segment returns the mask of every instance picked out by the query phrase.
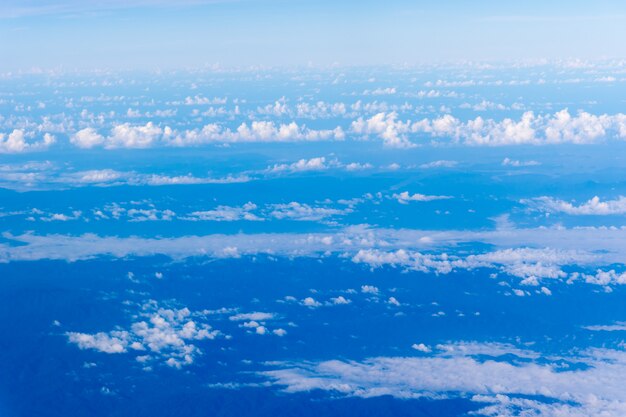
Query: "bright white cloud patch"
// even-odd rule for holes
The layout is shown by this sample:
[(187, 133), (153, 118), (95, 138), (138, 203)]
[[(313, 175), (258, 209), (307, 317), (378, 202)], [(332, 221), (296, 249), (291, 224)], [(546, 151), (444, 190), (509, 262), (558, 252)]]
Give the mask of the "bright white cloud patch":
[(620, 196), (615, 199), (602, 201), (597, 195), (589, 200), (579, 205), (554, 198), (545, 196), (529, 200), (522, 200), (522, 203), (529, 205), (533, 209), (544, 211), (550, 213), (563, 213), (571, 215), (617, 215), (626, 213), (626, 197)]
[(407, 204), (410, 202), (425, 202), (439, 200), (451, 199), (452, 197), (448, 196), (434, 195), (426, 195), (417, 193), (415, 194), (411, 194), (407, 191), (403, 191), (405, 192), (397, 193), (393, 194), (392, 197), (402, 204)]
[[(437, 346), (435, 355), (415, 357), (376, 357), (361, 362), (353, 361), (333, 360), (316, 363), (281, 363), (273, 365), (275, 369), (259, 373), (288, 393), (306, 392), (316, 390), (328, 391), (340, 395), (368, 398), (389, 395), (399, 398), (430, 398), (435, 399), (464, 397), (481, 404), (480, 415), (514, 417), (512, 416), (581, 417), (594, 416), (621, 417), (626, 411), (626, 394), (622, 388), (621, 377), (626, 370), (626, 355), (622, 350), (590, 349), (576, 356), (560, 358), (541, 358), (535, 352), (520, 350), (508, 345), (474, 344), (462, 344)], [(559, 364), (559, 360), (586, 364), (585, 369), (571, 368)], [(421, 343), (412, 346), (421, 353), (427, 353), (431, 350)], [(507, 354), (517, 356), (525, 360), (512, 362), (501, 357)]]
[(37, 140), (32, 140), (35, 136), (34, 134), (25, 132), (24, 130), (18, 129), (14, 129), (10, 134), (0, 133), (0, 153), (15, 154), (31, 151), (42, 150), (47, 148), (56, 142), (56, 138), (49, 133), (45, 133), (41, 139)]
[(138, 320), (133, 322), (128, 330), (115, 330), (108, 332), (100, 332), (93, 334), (74, 332), (68, 332), (67, 336), (70, 343), (74, 343), (81, 349), (89, 349), (111, 354), (133, 352), (137, 355), (137, 360), (143, 363), (149, 360), (157, 359), (172, 367), (179, 368), (193, 363), (195, 358), (201, 354), (201, 350), (191, 342), (214, 339), (221, 333), (202, 321), (205, 319), (201, 314), (193, 313), (188, 308), (176, 309), (161, 308), (154, 302), (149, 302), (143, 306), (143, 310), (140, 314)]
[(389, 113), (381, 112), (367, 119), (361, 118), (352, 123), (351, 130), (354, 134), (379, 137), (386, 146), (404, 148), (417, 146), (413, 138), (422, 143), (425, 137), (437, 141), (441, 139), (466, 145), (499, 146), (528, 144), (533, 145), (570, 143), (577, 144), (593, 143), (610, 138), (626, 139), (626, 115), (621, 113), (610, 115), (606, 114), (595, 115), (582, 111), (573, 116), (567, 108), (553, 114), (538, 115), (531, 111), (525, 112), (518, 121), (507, 117), (502, 120), (486, 119), (479, 117), (466, 121), (462, 121), (449, 114), (436, 118), (416, 121), (406, 120), (399, 120), (398, 114), (394, 112)]

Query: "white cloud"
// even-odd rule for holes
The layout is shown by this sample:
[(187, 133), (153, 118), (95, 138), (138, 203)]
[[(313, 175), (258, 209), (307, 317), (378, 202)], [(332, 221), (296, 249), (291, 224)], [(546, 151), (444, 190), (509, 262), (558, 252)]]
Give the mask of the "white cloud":
[(394, 147), (411, 147), (416, 145), (409, 137), (419, 137), (425, 135), (436, 141), (442, 138), (448, 142), (479, 146), (535, 145), (569, 143), (579, 144), (594, 143), (611, 138), (626, 139), (626, 115), (621, 113), (610, 115), (595, 115), (582, 111), (575, 115), (570, 114), (567, 108), (553, 114), (538, 115), (529, 111), (524, 113), (518, 121), (508, 118), (497, 120), (479, 117), (464, 122), (448, 114), (434, 119), (424, 119), (415, 122), (398, 120), (398, 115), (394, 112), (389, 113), (381, 112), (366, 120), (359, 118), (351, 124), (351, 132), (367, 136), (373, 135), (382, 140), (384, 145)]
[(78, 147), (87, 149), (103, 145), (106, 139), (101, 135), (93, 128), (86, 128), (77, 132), (70, 137), (70, 143)]
[(403, 122), (398, 120), (398, 114), (394, 112), (388, 113), (381, 112), (366, 120), (361, 118), (351, 123), (351, 131), (354, 133), (367, 136), (371, 135), (375, 135), (382, 139), (384, 145), (388, 147), (397, 148), (409, 148), (417, 146), (409, 140), (407, 136), (410, 130), (411, 122)]
[(0, 154), (5, 153), (10, 154), (27, 152), (46, 149), (56, 141), (55, 137), (48, 133), (44, 134), (42, 139), (38, 141), (32, 141), (35, 135), (31, 133), (27, 133), (20, 129), (15, 129), (9, 134), (0, 133)]
[(172, 146), (190, 146), (211, 143), (263, 142), (287, 142), (310, 141), (344, 140), (345, 134), (340, 126), (333, 129), (316, 130), (301, 126), (294, 122), (287, 124), (276, 124), (270, 121), (254, 121), (249, 124), (243, 123), (235, 130), (228, 129), (214, 123), (205, 125), (201, 130), (188, 130), (172, 138), (167, 143)]
[(301, 302), (302, 305), (308, 307), (313, 308), (321, 306), (322, 304), (311, 297), (305, 297)]
[(405, 191), (404, 192), (398, 193), (393, 194), (392, 197), (402, 204), (407, 204), (410, 202), (425, 202), (439, 200), (449, 199), (453, 198), (449, 196), (437, 195), (426, 195), (417, 193), (412, 195)]
[(133, 126), (128, 123), (115, 126), (112, 130), (111, 134), (106, 140), (106, 148), (149, 148), (154, 146), (165, 135), (171, 134), (171, 129), (167, 127), (163, 129), (149, 121), (145, 126)]
[(431, 352), (431, 348), (430, 348), (426, 345), (422, 343), (418, 343), (420, 344), (414, 344), (411, 346), (414, 350), (425, 353), (429, 353)]
[[(520, 350), (506, 345), (470, 344), (467, 349), (460, 343), (458, 350), (455, 345), (438, 346), (436, 355), (413, 357), (376, 357), (360, 362), (354, 361), (332, 360), (316, 363), (276, 363), (276, 369), (259, 373), (288, 393), (306, 392), (316, 390), (330, 391), (334, 394), (367, 398), (389, 395), (399, 398), (428, 398), (435, 399), (468, 397), (482, 408), (475, 413), (482, 415), (509, 417), (528, 415), (550, 417), (584, 417), (593, 416), (622, 417), (626, 411), (626, 397), (622, 385), (622, 377), (626, 369), (626, 354), (623, 350), (590, 349), (572, 357), (554, 358), (540, 358), (535, 352)], [(427, 354), (429, 348), (421, 344), (414, 344), (414, 349)], [(583, 363), (585, 368), (563, 366), (562, 362)], [(522, 357), (524, 361), (503, 360), (506, 354)]]
[(281, 220), (312, 221), (319, 221), (331, 217), (344, 215), (353, 211), (349, 208), (343, 209), (338, 209), (322, 207), (313, 207), (306, 204), (295, 202), (291, 202), (287, 204), (275, 204), (270, 206), (271, 210), (270, 215), (275, 218)]
[(375, 295), (379, 294), (379, 290), (377, 287), (370, 285), (365, 285), (361, 286), (361, 292), (367, 294), (371, 294)]
[(540, 165), (540, 163), (536, 161), (532, 160), (526, 161), (514, 160), (507, 157), (502, 161), (501, 165), (503, 166), (522, 167), (535, 166)]
[(622, 196), (612, 200), (601, 201), (599, 197), (595, 196), (589, 200), (577, 206), (572, 203), (550, 197), (544, 196), (529, 200), (522, 200), (521, 202), (528, 205), (533, 209), (543, 211), (550, 213), (563, 213), (571, 215), (614, 215), (626, 213), (626, 197)]
[(257, 321), (263, 321), (270, 320), (275, 318), (275, 313), (259, 312), (253, 312), (251, 313), (239, 313), (235, 315), (229, 317), (229, 320), (234, 321), (250, 321), (248, 320)]
[[(80, 236), (54, 235), (40, 236), (31, 233), (15, 236), (5, 233), (0, 244), (0, 262), (25, 261), (43, 259), (56, 259), (73, 261), (101, 256), (126, 257), (152, 256), (159, 254), (175, 259), (194, 257), (218, 258), (264, 254), (275, 256), (318, 256), (332, 253), (375, 268), (387, 265), (413, 271), (446, 274), (452, 271), (480, 268), (491, 268), (521, 279), (524, 284), (537, 285), (544, 279), (576, 281), (599, 285), (616, 285), (626, 282), (616, 271), (626, 255), (626, 228), (507, 228), (495, 230), (473, 231), (458, 230), (438, 231), (378, 229), (354, 226), (327, 233), (272, 233), (190, 236), (172, 238), (104, 237), (88, 234)], [(615, 270), (592, 277), (587, 272), (589, 267), (600, 268), (609, 265)], [(473, 252), (464, 243), (479, 244)], [(494, 246), (499, 249), (484, 252), (484, 246)], [(564, 272), (563, 266), (578, 272)], [(458, 252), (459, 245), (467, 248), (462, 252)]]
[(419, 167), (423, 169), (440, 168), (450, 168), (454, 167), (459, 163), (455, 161), (445, 160), (438, 160), (436, 161), (435, 161), (419, 165), (421, 166)]
[(267, 169), (268, 172), (295, 172), (318, 171), (329, 169), (331, 165), (336, 165), (338, 164), (334, 161), (328, 164), (325, 157), (316, 157), (308, 159), (301, 159), (296, 162), (289, 164), (277, 164)]
[(345, 305), (351, 303), (351, 300), (347, 299), (346, 298), (342, 296), (338, 296), (338, 297), (331, 298), (331, 302), (336, 305)]
[(156, 302), (149, 302), (144, 305), (138, 321), (133, 322), (128, 330), (114, 330), (110, 332), (99, 332), (95, 334), (72, 332), (67, 333), (69, 342), (77, 344), (80, 349), (90, 349), (105, 353), (126, 353), (130, 351), (142, 352), (141, 362), (151, 359), (159, 359), (169, 366), (177, 368), (193, 363), (195, 357), (202, 353), (200, 349), (190, 342), (216, 338), (221, 332), (212, 329), (210, 325), (197, 321), (203, 318), (201, 314), (193, 313), (187, 308), (175, 309), (159, 308)]
[(195, 211), (187, 215), (182, 219), (194, 221), (238, 221), (242, 220), (253, 221), (262, 221), (263, 219), (251, 212), (257, 209), (257, 207), (254, 203), (249, 202), (240, 207), (219, 206), (212, 210)]

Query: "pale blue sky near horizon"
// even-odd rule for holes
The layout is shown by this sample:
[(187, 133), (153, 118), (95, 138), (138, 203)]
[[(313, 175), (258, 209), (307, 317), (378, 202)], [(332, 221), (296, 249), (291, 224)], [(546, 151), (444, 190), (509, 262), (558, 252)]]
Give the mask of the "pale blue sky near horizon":
[(254, 0), (232, 1), (188, 1), (148, 0), (114, 1), (36, 0), (24, 1), (8, 0), (0, 3), (0, 71), (28, 70), (34, 67), (80, 69), (104, 68), (123, 69), (186, 68), (218, 63), (227, 66), (269, 65), (273, 66), (314, 65), (360, 65), (417, 64), (461, 60), (498, 61), (575, 58), (596, 60), (621, 58), (626, 51), (626, 4), (615, 1), (584, 2), (576, 1), (507, 3), (491, 1), (468, 2), (450, 1), (437, 3), (421, 1), (357, 2)]

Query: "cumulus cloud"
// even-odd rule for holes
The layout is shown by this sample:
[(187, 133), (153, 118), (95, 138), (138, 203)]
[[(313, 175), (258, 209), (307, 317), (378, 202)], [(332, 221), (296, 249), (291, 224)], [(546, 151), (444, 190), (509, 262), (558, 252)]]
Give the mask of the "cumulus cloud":
[(318, 171), (329, 169), (332, 166), (336, 166), (338, 162), (334, 161), (328, 162), (325, 157), (316, 157), (308, 159), (301, 159), (293, 163), (289, 164), (276, 164), (266, 170), (271, 173), (286, 172), (295, 172)]
[(219, 206), (212, 210), (195, 211), (184, 217), (185, 220), (198, 221), (238, 221), (242, 220), (251, 221), (260, 221), (264, 220), (252, 212), (257, 209), (257, 205), (253, 203), (249, 202), (240, 207)]
[(234, 131), (215, 123), (208, 124), (200, 129), (185, 130), (181, 132), (173, 130), (170, 126), (162, 127), (151, 122), (141, 125), (126, 123), (115, 125), (106, 136), (99, 133), (92, 127), (83, 128), (70, 136), (70, 143), (78, 147), (86, 149), (102, 146), (107, 149), (128, 148), (140, 149), (161, 146), (171, 146), (178, 147), (197, 146), (205, 144), (220, 144), (244, 142), (287, 142), (312, 141), (345, 140), (345, 134), (341, 127), (319, 130), (311, 129), (293, 122), (286, 124), (279, 124), (269, 121), (254, 121), (249, 124), (243, 122)]
[(411, 121), (403, 122), (398, 120), (398, 114), (395, 112), (387, 113), (381, 112), (365, 120), (362, 117), (351, 123), (351, 131), (356, 134), (368, 136), (374, 135), (380, 138), (385, 146), (395, 148), (409, 148), (417, 146), (409, 140), (407, 135), (411, 130)]
[[(534, 352), (517, 349), (512, 346), (474, 343), (466, 346), (462, 344), (438, 346), (436, 354), (424, 356), (431, 349), (421, 343), (412, 346), (423, 355), (416, 357), (378, 357), (360, 361), (331, 360), (322, 362), (274, 363), (274, 369), (259, 373), (287, 393), (293, 393), (323, 390), (338, 395), (368, 398), (389, 395), (399, 398), (427, 398), (434, 399), (468, 397), (481, 407), (476, 413), (483, 415), (500, 416), (540, 415), (547, 417), (581, 417), (592, 416), (622, 417), (626, 411), (626, 396), (622, 387), (622, 376), (626, 370), (626, 355), (622, 350), (590, 349), (572, 357), (544, 358)], [(561, 362), (585, 364), (584, 368), (559, 366)], [(511, 361), (510, 356), (520, 356)]]
[(595, 115), (582, 111), (572, 115), (567, 108), (553, 114), (544, 114), (538, 115), (530, 111), (524, 113), (519, 120), (507, 118), (501, 120), (478, 118), (463, 121), (448, 114), (432, 119), (424, 119), (417, 121), (399, 120), (396, 112), (387, 113), (381, 112), (368, 119), (359, 118), (351, 124), (351, 131), (355, 134), (378, 137), (387, 146), (404, 148), (416, 146), (410, 137), (418, 138), (426, 137), (436, 141), (443, 139), (453, 143), (478, 146), (535, 145), (568, 143), (579, 144), (595, 143), (602, 140), (613, 138), (626, 139), (626, 115), (621, 113), (610, 115)]
[(105, 140), (104, 136), (100, 135), (95, 129), (91, 128), (86, 128), (77, 132), (70, 137), (70, 143), (80, 148), (88, 149), (93, 147), (100, 146), (104, 144)]
[(306, 204), (295, 202), (291, 202), (286, 204), (275, 204), (270, 206), (271, 210), (270, 215), (275, 218), (281, 220), (312, 221), (318, 221), (332, 217), (345, 215), (353, 211), (350, 208), (340, 209), (321, 207), (314, 207)]
[(188, 130), (168, 140), (168, 144), (172, 146), (190, 146), (211, 143), (263, 142), (283, 142), (314, 141), (345, 140), (345, 134), (341, 127), (330, 129), (317, 130), (299, 125), (295, 122), (287, 124), (279, 124), (269, 121), (254, 121), (249, 124), (243, 123), (235, 130), (228, 129), (214, 123), (205, 125), (201, 130)]
[[(443, 253), (434, 254), (417, 252), (400, 249), (393, 251), (384, 251), (376, 249), (361, 249), (352, 258), (353, 262), (366, 264), (373, 268), (378, 268), (386, 265), (394, 267), (399, 267), (422, 272), (432, 272), (440, 274), (447, 274), (455, 270), (469, 270), (479, 268), (496, 268), (509, 275), (522, 279), (522, 284), (537, 286), (542, 279), (579, 279), (578, 275), (569, 275), (562, 270), (562, 266), (576, 264), (588, 264), (594, 261), (594, 255), (584, 252), (567, 250), (522, 248), (500, 250), (478, 254), (472, 254), (465, 257)], [(590, 279), (587, 283), (593, 283)]]
[(423, 169), (440, 168), (450, 168), (455, 167), (458, 163), (459, 162), (448, 160), (439, 160), (435, 161), (419, 165), (421, 166), (419, 167)]
[(0, 153), (13, 154), (46, 149), (51, 145), (56, 142), (56, 138), (49, 133), (45, 133), (41, 139), (33, 141), (35, 135), (32, 133), (28, 133), (21, 129), (15, 129), (9, 134), (0, 133)]
[(453, 198), (449, 196), (437, 195), (426, 195), (417, 193), (412, 195), (405, 191), (404, 192), (398, 193), (393, 194), (392, 197), (402, 204), (407, 204), (410, 202), (425, 202), (439, 200), (449, 199)]
[(532, 160), (526, 161), (516, 160), (505, 157), (501, 164), (502, 166), (521, 167), (535, 166), (540, 165), (540, 163), (536, 161)]
[(215, 339), (221, 332), (214, 330), (210, 325), (198, 320), (203, 320), (203, 314), (193, 313), (187, 308), (176, 309), (166, 308), (160, 308), (156, 302), (149, 302), (144, 305), (138, 321), (133, 322), (128, 330), (115, 330), (108, 332), (100, 332), (93, 334), (74, 332), (67, 332), (68, 341), (76, 345), (81, 349), (89, 349), (111, 354), (132, 352), (142, 354), (135, 358), (141, 362), (157, 359), (169, 366), (177, 368), (193, 363), (195, 358), (201, 354), (201, 350), (191, 342), (209, 339)]
[(551, 197), (544, 196), (533, 199), (520, 201), (533, 209), (550, 213), (563, 213), (571, 215), (616, 215), (626, 213), (626, 197), (620, 195), (617, 199), (602, 201), (597, 195), (582, 204), (578, 205)]

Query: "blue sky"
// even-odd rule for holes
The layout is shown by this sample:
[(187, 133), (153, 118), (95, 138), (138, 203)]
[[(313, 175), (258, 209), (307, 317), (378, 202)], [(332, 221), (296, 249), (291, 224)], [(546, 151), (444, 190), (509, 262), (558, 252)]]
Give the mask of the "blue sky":
[(406, 1), (379, 2), (279, 1), (201, 1), (179, 2), (156, 1), (104, 2), (91, 1), (41, 2), (19, 2), (9, 0), (0, 6), (0, 33), (3, 39), (0, 51), (5, 58), (1, 64), (4, 71), (35, 67), (124, 68), (128, 69), (175, 68), (220, 63), (227, 66), (332, 64), (355, 65), (408, 64), (466, 60), (505, 60), (620, 57), (624, 52), (623, 42), (626, 13), (623, 4), (614, 1), (590, 2), (576, 1), (564, 3), (535, 1), (518, 4), (489, 1), (410, 2)]

